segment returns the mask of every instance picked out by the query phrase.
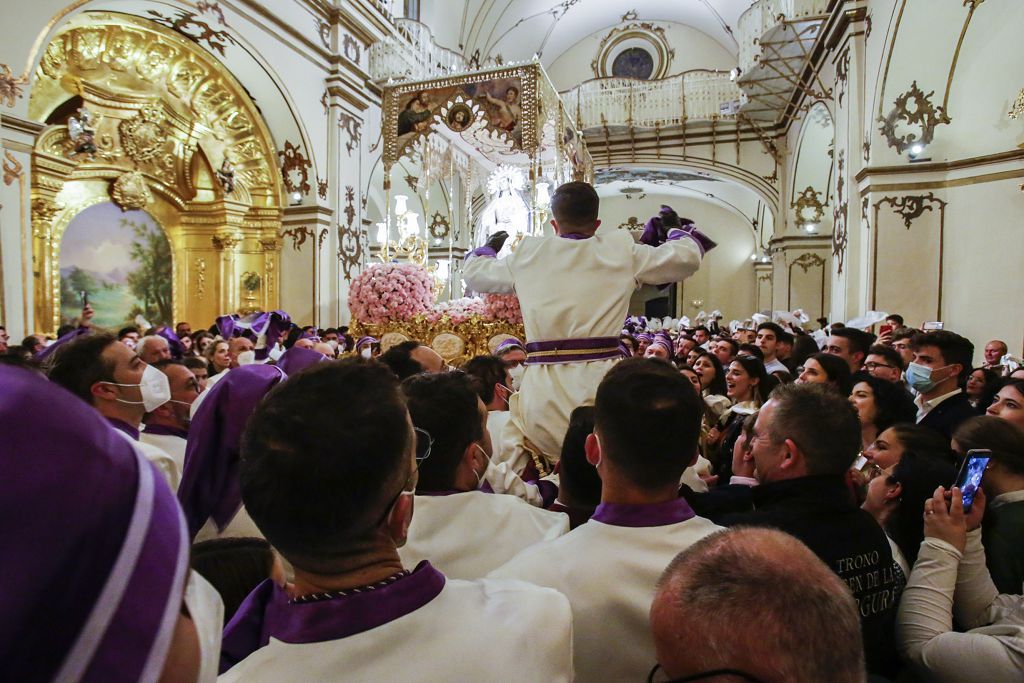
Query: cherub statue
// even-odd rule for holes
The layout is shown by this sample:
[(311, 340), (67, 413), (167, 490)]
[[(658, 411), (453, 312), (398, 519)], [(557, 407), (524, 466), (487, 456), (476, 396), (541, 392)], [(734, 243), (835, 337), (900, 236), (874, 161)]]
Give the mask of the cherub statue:
[(69, 136), (74, 145), (74, 150), (70, 156), (81, 154), (96, 155), (97, 147), (95, 143), (94, 116), (87, 108), (83, 107), (77, 110), (78, 118), (74, 116), (69, 118), (68, 124)]
[(235, 174), (234, 167), (230, 160), (229, 156), (225, 155), (222, 164), (216, 173), (217, 177), (223, 188), (225, 195), (231, 195), (235, 188)]

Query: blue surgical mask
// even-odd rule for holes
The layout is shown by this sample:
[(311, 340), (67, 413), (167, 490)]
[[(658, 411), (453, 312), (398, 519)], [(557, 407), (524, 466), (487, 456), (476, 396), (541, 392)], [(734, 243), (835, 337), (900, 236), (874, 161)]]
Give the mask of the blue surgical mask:
[[(931, 391), (937, 385), (933, 378), (934, 370), (926, 366), (912, 362), (909, 363), (905, 372), (907, 382), (912, 388), (922, 394)], [(935, 370), (941, 370), (951, 366), (944, 366)]]

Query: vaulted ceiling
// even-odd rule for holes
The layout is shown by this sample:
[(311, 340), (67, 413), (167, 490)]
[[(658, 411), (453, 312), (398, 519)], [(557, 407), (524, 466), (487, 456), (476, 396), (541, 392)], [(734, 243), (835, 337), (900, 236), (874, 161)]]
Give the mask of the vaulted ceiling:
[[(439, 44), (458, 50), (469, 57), (478, 51), (481, 60), (500, 54), (506, 62), (530, 59), (533, 54), (538, 54), (546, 66), (579, 41), (596, 32), (629, 20), (646, 21), (671, 21), (689, 25), (710, 36), (735, 56), (739, 48), (733, 35), (739, 15), (751, 5), (751, 0), (629, 0), (621, 3), (608, 0), (440, 0), (424, 4), (420, 18), (431, 30)], [(678, 51), (687, 46), (672, 46)]]

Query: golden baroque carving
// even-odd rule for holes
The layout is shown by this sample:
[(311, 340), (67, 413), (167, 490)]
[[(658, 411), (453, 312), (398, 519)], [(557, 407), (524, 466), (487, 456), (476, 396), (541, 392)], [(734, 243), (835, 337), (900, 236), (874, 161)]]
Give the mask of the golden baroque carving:
[(1008, 117), (1011, 119), (1015, 119), (1024, 116), (1024, 88), (1022, 88), (1018, 94), (1011, 108), (1008, 112)]
[(630, 216), (626, 222), (621, 223), (618, 227), (619, 229), (632, 230), (639, 230), (644, 228), (644, 224), (640, 223), (636, 216)]
[[(210, 50), (218, 53), (221, 57), (225, 57), (225, 46), (230, 45), (237, 45), (236, 41), (229, 32), (212, 28), (207, 22), (200, 20), (196, 14), (183, 10), (179, 10), (174, 18), (168, 17), (155, 10), (149, 10), (148, 14), (152, 17), (152, 21), (172, 29), (197, 44), (205, 44)], [(223, 13), (219, 13), (223, 25)]]
[(433, 338), (430, 345), (447, 363), (458, 358), (464, 354), (466, 345), (462, 338), (450, 332), (442, 332)]
[(292, 248), (298, 252), (308, 238), (314, 237), (315, 233), (314, 230), (306, 226), (296, 226), (298, 227), (283, 230), (280, 236), (282, 239), (288, 237), (292, 239)]
[(4, 154), (5, 160), (3, 163), (3, 180), (4, 184), (10, 186), (15, 180), (23, 178), (23, 166), (10, 152), (5, 150)]
[(352, 321), (350, 332), (354, 337), (371, 336), (381, 340), (381, 349), (385, 350), (398, 343), (411, 339), (432, 343), (440, 337), (447, 352), (455, 347), (452, 339), (442, 335), (453, 335), (464, 345), (461, 354), (446, 360), (456, 366), (477, 355), (488, 355), (492, 353), (492, 343), (496, 346), (495, 339), (501, 340), (510, 336), (525, 340), (525, 330), (522, 324), (514, 324), (503, 321), (486, 321), (480, 318), (473, 318), (455, 325), (446, 317), (434, 323), (429, 322), (421, 314), (410, 321), (397, 321), (390, 323), (375, 325), (365, 324), (357, 320)]
[(33, 227), (33, 233), (34, 237), (47, 241), (50, 239), (53, 220), (56, 216), (64, 207), (51, 200), (38, 197), (31, 200), (31, 215)]
[(143, 209), (154, 200), (143, 174), (137, 171), (130, 171), (120, 175), (111, 187), (111, 195), (113, 200), (123, 211)]
[[(814, 190), (813, 186), (809, 186), (802, 191), (791, 205), (795, 210), (797, 222), (801, 224), (814, 223), (818, 223), (824, 216), (824, 206), (819, 198), (822, 192)], [(806, 213), (810, 210), (810, 214)]]
[(196, 286), (195, 288), (197, 300), (202, 300), (205, 294), (206, 288), (206, 260), (202, 257), (197, 257), (195, 260), (194, 265), (196, 281)]
[(891, 206), (894, 212), (902, 218), (905, 228), (909, 230), (914, 220), (922, 216), (925, 211), (933, 211), (936, 205), (941, 208), (948, 203), (934, 196), (934, 192), (930, 192), (925, 195), (896, 197), (883, 197), (877, 205), (887, 204)]
[(0, 103), (10, 108), (15, 107), (15, 101), (23, 97), (22, 86), (28, 83), (27, 78), (13, 76), (10, 67), (5, 64), (0, 64)]
[(793, 261), (789, 266), (799, 266), (805, 274), (811, 267), (825, 266), (825, 259), (818, 255), (810, 252), (805, 252)]
[(448, 237), (450, 233), (450, 224), (447, 218), (440, 212), (435, 212), (429, 225), (428, 230), (433, 239), (442, 240)]
[[(309, 181), (309, 170), (313, 163), (305, 158), (300, 147), (286, 140), (283, 151), (278, 151), (279, 166), (285, 187), (289, 193), (300, 192), (304, 195), (309, 194), (311, 187)], [(291, 173), (297, 173), (297, 181), (293, 181)]]
[[(946, 113), (944, 107), (935, 105), (931, 101), (934, 90), (926, 94), (918, 87), (915, 79), (910, 89), (896, 97), (893, 109), (884, 117), (880, 117), (880, 131), (890, 147), (894, 147), (900, 155), (914, 143), (929, 144), (934, 138), (935, 129), (942, 124), (949, 124), (952, 120)], [(901, 121), (909, 125), (919, 126), (921, 130), (920, 137), (914, 133), (898, 134), (896, 129)]]
[(158, 106), (149, 106), (141, 109), (135, 117), (121, 121), (118, 127), (122, 146), (126, 154), (137, 163), (142, 163), (150, 160), (157, 156), (168, 141), (168, 135), (163, 127), (166, 118), (162, 109)]
[(241, 236), (233, 233), (219, 233), (211, 236), (211, 241), (215, 249), (219, 251), (229, 250), (230, 251), (241, 244), (243, 240)]

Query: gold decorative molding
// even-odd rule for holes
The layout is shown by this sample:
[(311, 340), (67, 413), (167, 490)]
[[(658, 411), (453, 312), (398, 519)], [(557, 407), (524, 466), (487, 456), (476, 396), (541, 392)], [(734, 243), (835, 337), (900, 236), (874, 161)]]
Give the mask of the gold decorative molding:
[(231, 252), (242, 243), (243, 239), (240, 235), (232, 233), (219, 233), (211, 236), (211, 242), (214, 248), (218, 251), (226, 251)]
[(282, 239), (286, 237), (291, 238), (293, 251), (299, 251), (309, 237), (314, 237), (315, 233), (314, 230), (306, 226), (296, 226), (296, 227), (283, 230), (280, 235)]
[(850, 48), (846, 47), (836, 63), (835, 68), (835, 84), (834, 89), (837, 94), (838, 107), (842, 107), (844, 98), (846, 93), (850, 62)]
[[(913, 80), (910, 90), (897, 96), (892, 110), (884, 117), (880, 117), (880, 132), (889, 146), (895, 148), (900, 155), (914, 143), (929, 144), (934, 138), (935, 129), (942, 124), (948, 124), (952, 121), (942, 105), (936, 106), (930, 101), (936, 92), (933, 90), (925, 94)], [(922, 129), (919, 137), (914, 133), (898, 135), (896, 129), (901, 121), (909, 125), (917, 125)]]
[(794, 266), (799, 266), (805, 273), (812, 267), (824, 266), (826, 262), (825, 259), (818, 255), (810, 252), (805, 252), (795, 259), (790, 264), (790, 269)]
[(639, 222), (638, 218), (635, 216), (630, 216), (625, 222), (621, 223), (618, 227), (619, 229), (632, 230), (643, 229), (644, 224)]
[(447, 217), (439, 211), (433, 214), (428, 229), (430, 236), (437, 240), (442, 240), (448, 237), (450, 233), (450, 224)]
[(153, 196), (142, 173), (134, 170), (120, 175), (111, 186), (111, 196), (114, 201), (123, 211), (143, 209), (153, 201)]
[(173, 139), (169, 140), (168, 132), (163, 126), (167, 118), (160, 107), (150, 106), (141, 108), (137, 115), (129, 119), (122, 120), (118, 126), (122, 147), (126, 155), (137, 163), (143, 163), (149, 161), (158, 155), (169, 143), (173, 145)]
[(657, 60), (649, 80), (657, 80), (665, 77), (668, 73), (676, 53), (669, 43), (665, 34), (665, 28), (650, 22), (637, 22), (614, 28), (603, 37), (591, 65), (595, 78), (611, 77), (612, 75), (608, 61), (616, 47), (629, 40), (642, 40), (657, 54)]
[(847, 226), (848, 214), (848, 203), (845, 193), (845, 177), (844, 173), (845, 157), (845, 149), (840, 149), (837, 160), (837, 183), (835, 197), (835, 205), (833, 211), (832, 253), (837, 266), (837, 274), (842, 274), (845, 262), (845, 257), (848, 244), (848, 230)]
[(346, 112), (339, 113), (338, 126), (346, 135), (345, 147), (349, 157), (357, 149), (361, 139), (361, 121)]
[[(794, 208), (798, 224), (817, 223), (824, 217), (824, 205), (819, 198), (822, 193), (814, 189), (813, 186), (809, 186), (800, 193), (795, 201), (791, 203), (791, 208)], [(806, 213), (808, 210), (812, 213), (808, 216)]]
[[(215, 29), (206, 22), (199, 19), (197, 14), (179, 9), (175, 17), (168, 17), (155, 10), (149, 10), (148, 13), (153, 21), (173, 30), (194, 43), (205, 46), (213, 52), (217, 52), (221, 57), (225, 57), (225, 49), (227, 45), (237, 45), (238, 43), (228, 31)], [(224, 17), (223, 12), (219, 12), (220, 21), (224, 25)], [(212, 5), (206, 5), (208, 9)]]
[(3, 163), (3, 180), (4, 184), (9, 186), (16, 180), (20, 180), (23, 176), (23, 165), (12, 155), (10, 151), (5, 150), (4, 155), (5, 159)]
[(922, 216), (925, 211), (931, 211), (937, 206), (942, 210), (948, 203), (934, 196), (934, 193), (930, 192), (925, 195), (894, 197), (883, 197), (875, 206), (879, 207), (886, 204), (890, 205), (895, 213), (901, 216), (905, 227), (909, 230), (914, 220)]
[(5, 64), (0, 64), (0, 104), (10, 108), (14, 108), (16, 100), (23, 97), (23, 92), (22, 87), (28, 83), (28, 79), (23, 76), (14, 76), (9, 66)]
[[(284, 149), (277, 152), (279, 163), (279, 167), (285, 188), (290, 193), (300, 192), (304, 196), (310, 192), (311, 188), (309, 181), (309, 170), (313, 163), (303, 155), (301, 147), (294, 144), (290, 141), (285, 141)], [(297, 180), (292, 179), (292, 172), (297, 173)]]
[(201, 301), (205, 295), (206, 289), (206, 271), (207, 267), (205, 257), (198, 257), (194, 259), (195, 281), (195, 291), (197, 300)]
[(1016, 119), (1024, 115), (1024, 88), (1022, 88), (1018, 94), (1008, 113), (1008, 117), (1011, 119)]

